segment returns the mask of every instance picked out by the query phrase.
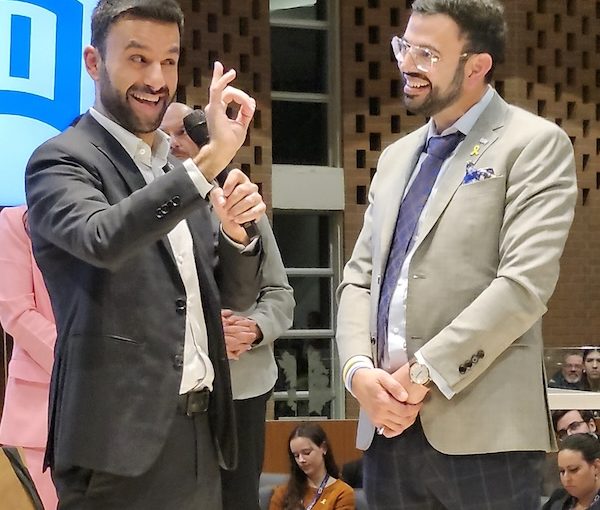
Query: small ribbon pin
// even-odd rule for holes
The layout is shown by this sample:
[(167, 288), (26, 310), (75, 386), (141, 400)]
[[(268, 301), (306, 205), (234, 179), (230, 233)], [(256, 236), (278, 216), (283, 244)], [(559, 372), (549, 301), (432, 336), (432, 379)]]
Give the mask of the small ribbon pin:
[(480, 149), (480, 145), (478, 144), (474, 146), (470, 154), (472, 156), (478, 156), (479, 154)]

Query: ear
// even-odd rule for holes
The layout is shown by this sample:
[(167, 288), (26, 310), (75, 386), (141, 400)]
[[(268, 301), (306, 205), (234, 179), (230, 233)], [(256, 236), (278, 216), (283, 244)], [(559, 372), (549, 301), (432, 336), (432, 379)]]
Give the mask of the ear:
[(83, 55), (84, 63), (87, 71), (90, 76), (94, 81), (98, 81), (100, 74), (100, 67), (102, 64), (102, 60), (99, 51), (94, 46), (88, 45), (84, 50)]
[(588, 421), (588, 426), (591, 432), (595, 433), (597, 429), (596, 424), (594, 419), (593, 418)]
[(471, 81), (485, 81), (485, 76), (492, 67), (493, 61), (491, 56), (487, 53), (479, 53), (471, 56), (468, 60), (465, 67), (466, 78)]

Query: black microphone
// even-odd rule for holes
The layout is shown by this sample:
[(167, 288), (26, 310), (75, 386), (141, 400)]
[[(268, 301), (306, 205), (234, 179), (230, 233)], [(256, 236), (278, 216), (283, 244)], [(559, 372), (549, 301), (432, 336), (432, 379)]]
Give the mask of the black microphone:
[[(195, 144), (200, 148), (209, 142), (209, 133), (204, 112), (200, 109), (196, 109), (184, 117), (183, 120), (184, 127), (188, 135)], [(257, 238), (260, 234), (256, 224), (254, 220), (242, 223), (242, 226), (251, 240)], [(225, 169), (217, 175), (215, 179), (222, 188), (230, 170)]]

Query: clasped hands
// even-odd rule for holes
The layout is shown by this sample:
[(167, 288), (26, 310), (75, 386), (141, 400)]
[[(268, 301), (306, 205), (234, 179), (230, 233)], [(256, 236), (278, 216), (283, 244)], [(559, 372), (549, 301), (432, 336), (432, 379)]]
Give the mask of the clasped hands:
[(256, 322), (252, 319), (234, 314), (234, 312), (228, 309), (222, 309), (221, 315), (228, 359), (233, 360), (238, 360), (241, 355), (251, 349), (254, 342), (262, 337), (262, 333)]
[(380, 429), (385, 437), (391, 438), (400, 434), (414, 423), (423, 404), (425, 398), (429, 390), (424, 386), (415, 384), (410, 381), (408, 372), (409, 364), (407, 363), (391, 374), (381, 369), (360, 369), (355, 372), (352, 379), (352, 391), (359, 402), (361, 407), (368, 415), (374, 425)]
[[(225, 73), (221, 62), (215, 62), (210, 86), (209, 99), (205, 112), (209, 133), (209, 143), (203, 145), (193, 161), (210, 183), (228, 165), (244, 142), (248, 129), (256, 108), (256, 101), (244, 92), (229, 85), (237, 75), (233, 69)], [(264, 214), (266, 207), (256, 185), (239, 169), (230, 171), (222, 187), (213, 189), (210, 194), (210, 200), (226, 234), (234, 241), (246, 245), (250, 241), (241, 225), (250, 221), (257, 221)], [(227, 109), (234, 102), (238, 107), (236, 118), (228, 118)]]

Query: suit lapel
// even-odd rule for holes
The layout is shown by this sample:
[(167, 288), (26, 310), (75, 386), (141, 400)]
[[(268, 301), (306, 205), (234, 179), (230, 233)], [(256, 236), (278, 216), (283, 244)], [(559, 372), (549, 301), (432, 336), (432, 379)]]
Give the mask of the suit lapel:
[[(85, 130), (91, 142), (105, 157), (108, 163), (114, 168), (116, 173), (123, 179), (130, 193), (142, 188), (147, 184), (138, 167), (122, 145), (102, 126), (92, 116), (89, 112), (82, 116), (81, 120), (77, 124), (76, 128)], [(158, 243), (165, 251), (172, 264), (176, 266), (174, 255), (166, 234)], [(174, 168), (173, 160), (170, 158), (164, 170), (166, 171)]]
[(89, 112), (83, 115), (76, 127), (85, 130), (91, 142), (106, 158), (116, 171), (123, 179), (129, 188), (129, 191), (132, 192), (143, 187), (146, 183), (136, 164), (121, 144), (93, 118)]
[[(503, 125), (507, 107), (505, 103), (496, 92), (490, 103), (481, 115), (441, 175), (436, 187), (437, 191), (428, 204), (424, 212), (415, 242), (417, 247), (424, 240), (435, 224), (462, 183), (465, 176), (468, 162), (476, 164), (483, 154), (495, 143), (499, 136), (499, 130)], [(479, 146), (476, 155), (474, 150), (475, 146)], [(485, 139), (485, 143), (480, 142)]]

